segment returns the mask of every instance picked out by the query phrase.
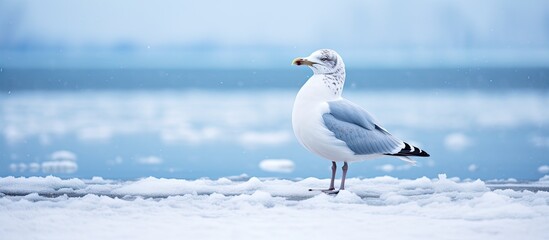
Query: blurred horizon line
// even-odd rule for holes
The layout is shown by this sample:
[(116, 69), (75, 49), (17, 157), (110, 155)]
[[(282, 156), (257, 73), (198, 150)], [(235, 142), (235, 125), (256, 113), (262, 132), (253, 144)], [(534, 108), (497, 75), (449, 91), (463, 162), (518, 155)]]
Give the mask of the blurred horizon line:
[[(162, 90), (177, 89), (217, 89), (221, 90), (268, 89), (298, 89), (312, 73), (308, 69), (295, 67), (295, 69), (153, 69), (134, 68), (130, 69), (0, 69), (0, 91), (7, 92), (26, 90), (127, 90), (152, 89)], [(346, 84), (350, 90), (385, 89), (412, 89), (416, 90), (435, 89), (481, 89), (485, 90), (528, 89), (544, 90), (549, 89), (549, 81), (545, 81), (549, 75), (549, 68), (438, 68), (366, 69), (354, 68), (348, 70)]]
[[(197, 48), (190, 46), (178, 46), (180, 47), (140, 48), (101, 47), (93, 48), (54, 47), (10, 49), (0, 48), (0, 68), (82, 68), (86, 69), (101, 68), (145, 68), (149, 69), (164, 68), (212, 69), (241, 68), (256, 68), (265, 69), (288, 68), (292, 59), (301, 56), (306, 56), (316, 49), (309, 48), (265, 47), (250, 46), (241, 48), (217, 47)], [(398, 49), (336, 49), (342, 56), (348, 68), (441, 68), (484, 67), (505, 68), (514, 67), (549, 67), (549, 49), (529, 49), (525, 50), (509, 49), (441, 49), (436, 51), (418, 48), (405, 51)]]

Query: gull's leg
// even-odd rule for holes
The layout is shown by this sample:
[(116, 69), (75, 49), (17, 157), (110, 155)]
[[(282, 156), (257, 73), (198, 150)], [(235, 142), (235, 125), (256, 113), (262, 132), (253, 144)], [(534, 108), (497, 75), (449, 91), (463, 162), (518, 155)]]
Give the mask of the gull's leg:
[(340, 188), (339, 190), (344, 190), (346, 176), (348, 168), (348, 166), (347, 162), (344, 162), (344, 164), (342, 168), (342, 178)]
[(331, 166), (332, 172), (330, 185), (328, 190), (334, 190), (335, 188), (334, 184), (335, 180), (336, 170), (337, 170), (337, 166), (335, 161), (332, 161), (332, 168)]
[[(335, 190), (334, 181), (335, 183), (335, 178), (337, 167), (336, 162), (334, 161), (332, 161), (332, 173), (331, 177), (330, 186), (329, 188), (324, 190), (320, 190), (320, 191), (325, 192), (329, 192)], [(309, 191), (317, 191), (314, 189), (309, 189)]]
[(322, 192), (329, 194), (337, 194), (342, 190), (344, 190), (345, 181), (348, 168), (348, 166), (347, 162), (344, 162), (344, 164), (342, 168), (342, 176), (340, 188), (339, 190), (335, 190), (333, 187), (332, 190), (324, 191)]

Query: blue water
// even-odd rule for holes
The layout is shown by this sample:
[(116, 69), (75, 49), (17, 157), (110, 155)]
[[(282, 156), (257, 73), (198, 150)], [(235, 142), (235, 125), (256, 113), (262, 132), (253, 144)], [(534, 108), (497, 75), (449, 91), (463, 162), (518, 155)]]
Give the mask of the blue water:
[[(0, 74), (0, 87), (3, 91), (32, 90), (130, 90), (143, 89), (147, 90), (170, 89), (211, 89), (220, 90), (273, 89), (298, 89), (311, 74), (310, 69), (302, 68), (288, 68), (286, 69), (231, 69), (219, 70), (151, 69), (1, 69)], [(438, 69), (347, 69), (347, 76), (346, 89), (366, 90), (383, 88), (416, 90), (421, 89), (443, 89), (466, 90), (474, 89), (486, 91), (526, 89), (549, 89), (549, 68), (446, 68)]]
[[(50, 175), (87, 178), (95, 176), (117, 179), (133, 179), (147, 176), (194, 179), (203, 177), (214, 178), (244, 174), (251, 176), (292, 178), (329, 177), (330, 163), (308, 152), (297, 143), (291, 129), (291, 110), (293, 98), (310, 73), (301, 70), (31, 70), (3, 69), (0, 73), (0, 107), (1, 113), (0, 176), (39, 176)], [(394, 135), (418, 145), (429, 152), (432, 157), (418, 160), (418, 166), (410, 167), (397, 159), (389, 158), (350, 164), (349, 177), (370, 177), (382, 175), (410, 178), (425, 176), (434, 177), (441, 172), (462, 178), (500, 179), (512, 178), (534, 180), (546, 174), (541, 167), (549, 164), (546, 154), (549, 146), (549, 69), (381, 69), (349, 71), (344, 96), (368, 109)], [(52, 153), (63, 150), (74, 153), (77, 169), (70, 170), (46, 171), (41, 167), (32, 169), (52, 160)], [(258, 163), (265, 159), (291, 159), (295, 164), (295, 170), (289, 173), (268, 172), (261, 169)], [(147, 162), (151, 157), (160, 161)]]

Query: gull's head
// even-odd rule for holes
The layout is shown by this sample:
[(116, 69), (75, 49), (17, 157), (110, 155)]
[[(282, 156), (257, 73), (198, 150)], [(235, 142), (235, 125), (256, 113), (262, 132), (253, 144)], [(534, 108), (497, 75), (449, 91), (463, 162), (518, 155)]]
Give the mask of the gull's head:
[(344, 73), (344, 69), (345, 67), (342, 59), (338, 53), (333, 50), (329, 49), (321, 49), (314, 52), (309, 56), (304, 58), (299, 57), (293, 60), (292, 64), (300, 66), (303, 65), (309, 66), (315, 74), (323, 74)]

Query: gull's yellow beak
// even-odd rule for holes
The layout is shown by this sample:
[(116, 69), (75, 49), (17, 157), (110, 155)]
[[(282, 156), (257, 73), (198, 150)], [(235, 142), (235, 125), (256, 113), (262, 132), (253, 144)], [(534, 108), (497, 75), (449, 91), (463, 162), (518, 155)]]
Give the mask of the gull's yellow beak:
[(316, 63), (303, 58), (298, 58), (300, 57), (296, 58), (292, 61), (293, 66), (294, 65), (295, 65), (299, 66), (302, 65), (313, 66), (313, 64), (317, 64)]

